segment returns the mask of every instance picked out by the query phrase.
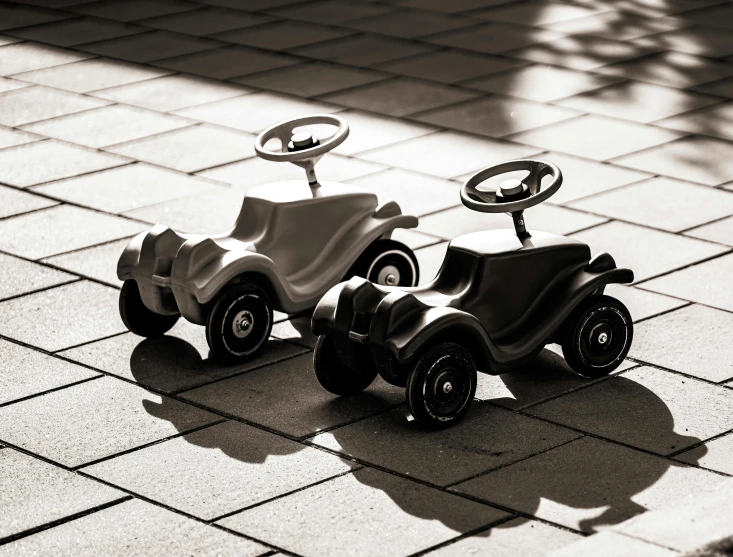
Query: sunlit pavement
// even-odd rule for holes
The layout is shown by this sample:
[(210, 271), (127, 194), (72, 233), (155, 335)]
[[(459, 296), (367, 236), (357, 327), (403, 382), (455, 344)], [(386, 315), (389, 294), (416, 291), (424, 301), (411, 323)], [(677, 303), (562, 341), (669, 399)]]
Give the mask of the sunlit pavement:
[[(599, 555), (680, 555), (731, 534), (730, 477), (733, 471), (733, 155), (733, 3), (716, 0), (580, 0), (573, 2), (478, 0), (331, 1), (255, 0), (32, 0), (0, 4), (0, 132), (0, 555), (397, 555)], [(526, 214), (529, 227), (574, 236), (636, 271), (636, 284), (607, 290), (627, 304), (637, 325), (629, 360), (610, 378), (590, 382), (573, 375), (558, 354), (548, 349), (528, 368), (497, 377), (483, 375), (470, 416), (458, 426), (434, 434), (418, 429), (406, 414), (403, 392), (379, 380), (357, 398), (339, 400), (323, 390), (313, 377), (308, 317), (277, 322), (267, 354), (244, 366), (224, 367), (210, 360), (202, 328), (181, 322), (166, 337), (148, 341), (127, 333), (118, 316), (116, 261), (128, 238), (158, 222), (186, 232), (219, 233), (234, 219), (248, 187), (301, 176), (302, 169), (256, 159), (252, 139), (270, 124), (309, 113), (339, 113), (352, 126), (350, 139), (319, 163), (319, 178), (357, 184), (394, 198), (422, 220), (417, 230), (394, 235), (417, 250), (424, 282), (434, 276), (450, 238), (471, 231), (510, 225), (509, 217), (475, 214), (459, 205), (458, 188), (468, 174), (508, 158), (541, 158), (557, 163), (566, 179), (558, 195)]]

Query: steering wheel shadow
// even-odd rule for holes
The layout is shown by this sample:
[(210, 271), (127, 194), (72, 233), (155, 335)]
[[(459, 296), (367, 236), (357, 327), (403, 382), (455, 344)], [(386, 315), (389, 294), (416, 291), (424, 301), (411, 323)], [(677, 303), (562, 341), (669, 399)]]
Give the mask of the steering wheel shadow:
[[(586, 436), (582, 436), (534, 456), (521, 455), (519, 460), (479, 475), (462, 485), (463, 479), (453, 483), (457, 491), (469, 493), (481, 499), (536, 516), (543, 499), (569, 508), (580, 517), (575, 527), (588, 533), (621, 522), (648, 509), (635, 501), (637, 495), (655, 485), (675, 463), (667, 460)], [(524, 367), (492, 379), (501, 382), (513, 397), (475, 401), (465, 420), (446, 430), (435, 432), (425, 430), (395, 410), (391, 417), (364, 427), (361, 435), (337, 429), (330, 432), (343, 453), (357, 457), (385, 468), (419, 477), (425, 460), (445, 459), (446, 453), (454, 452), (453, 460), (502, 454), (513, 441), (495, 440), (482, 436), (477, 424), (486, 414), (497, 415), (496, 401), (505, 407), (510, 400), (517, 406), (539, 400), (537, 382), (547, 385), (546, 376), (562, 381), (567, 385), (583, 384), (586, 380), (575, 375), (558, 355), (546, 351), (536, 361)], [(598, 412), (610, 419), (609, 426), (615, 431), (633, 428), (635, 424), (644, 423), (644, 432), (662, 437), (680, 449), (699, 442), (698, 438), (676, 433), (674, 419), (668, 407), (655, 393), (637, 382), (620, 376), (609, 379), (627, 398), (614, 401), (617, 408), (599, 406)], [(439, 520), (448, 527), (457, 528), (461, 523), (450, 508), (435, 508), (405, 495), (403, 487), (378, 475), (366, 475), (366, 482), (370, 487), (384, 491), (403, 511), (427, 520)], [(379, 445), (392, 447), (394, 458), (386, 450), (371, 459), (375, 436), (391, 438), (378, 441)], [(603, 461), (606, 455), (626, 455), (639, 466), (628, 466), (618, 461)], [(498, 526), (510, 529), (521, 522), (512, 521)], [(421, 436), (420, 449), (416, 450), (416, 439)], [(407, 451), (415, 452), (412, 456), (406, 456)]]

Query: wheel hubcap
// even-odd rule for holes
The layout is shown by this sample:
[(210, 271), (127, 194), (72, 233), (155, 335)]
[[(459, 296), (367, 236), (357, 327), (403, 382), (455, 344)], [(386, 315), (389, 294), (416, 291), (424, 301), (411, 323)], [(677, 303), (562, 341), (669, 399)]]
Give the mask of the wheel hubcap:
[(450, 382), (446, 382), (443, 386), (443, 392), (447, 394), (448, 393), (450, 393), (453, 389), (453, 387), (451, 383)]
[(254, 323), (254, 317), (250, 311), (246, 310), (243, 310), (237, 313), (232, 323), (232, 331), (237, 338), (244, 338), (248, 336), (253, 329)]
[(378, 278), (377, 280), (378, 284), (392, 286), (399, 284), (400, 280), (400, 273), (396, 266), (392, 265), (386, 265), (378, 274)]

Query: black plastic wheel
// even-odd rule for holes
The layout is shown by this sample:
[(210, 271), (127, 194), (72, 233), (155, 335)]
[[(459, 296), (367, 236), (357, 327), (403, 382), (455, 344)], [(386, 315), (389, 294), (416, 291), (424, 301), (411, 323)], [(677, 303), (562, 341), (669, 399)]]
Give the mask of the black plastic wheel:
[(419, 267), (418, 262), (412, 250), (402, 243), (392, 240), (377, 240), (370, 245), (360, 256), (347, 274), (346, 279), (356, 276), (361, 276), (373, 283), (388, 286), (412, 287), (417, 285), (419, 278)]
[(477, 370), (471, 354), (461, 345), (447, 341), (430, 349), (419, 359), (409, 376), (406, 391), (408, 405), (415, 420), (425, 426), (432, 428), (442, 428), (451, 425), (463, 417), (470, 407), (476, 390), (477, 380)]
[(153, 312), (145, 306), (142, 300), (137, 282), (131, 279), (124, 282), (120, 292), (119, 303), (119, 310), (122, 321), (130, 332), (143, 337), (151, 338), (163, 335), (175, 325), (181, 314), (164, 315)]
[(561, 346), (567, 363), (577, 373), (589, 378), (596, 378), (608, 375), (622, 363), (630, 348), (633, 337), (633, 323), (629, 311), (620, 301), (605, 295), (592, 295), (583, 300), (575, 309), (565, 322)]
[(245, 360), (253, 358), (264, 349), (273, 326), (273, 309), (268, 294), (258, 286), (248, 282), (228, 287), (219, 295), (209, 315), (206, 327), (206, 338), (212, 352), (217, 358), (225, 360)]
[(377, 376), (377, 370), (366, 347), (362, 350), (346, 339), (337, 339), (331, 334), (326, 334), (318, 337), (315, 348), (313, 360), (315, 373), (319, 383), (328, 391), (339, 396), (349, 396), (357, 394), (366, 389)]

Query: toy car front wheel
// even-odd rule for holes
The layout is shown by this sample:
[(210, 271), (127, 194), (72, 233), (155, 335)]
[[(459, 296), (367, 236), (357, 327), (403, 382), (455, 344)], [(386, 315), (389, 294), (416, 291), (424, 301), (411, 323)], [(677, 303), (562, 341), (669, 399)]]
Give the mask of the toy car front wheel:
[(370, 355), (360, 350), (346, 339), (337, 339), (331, 334), (326, 334), (318, 337), (315, 348), (313, 358), (315, 374), (320, 384), (331, 393), (342, 396), (348, 396), (358, 394), (368, 387), (377, 376), (377, 370)]
[(432, 348), (420, 358), (409, 376), (407, 386), (407, 401), (412, 414), (416, 421), (425, 426), (432, 428), (440, 428), (448, 426), (459, 420), (468, 410), (475, 394), (477, 382), (477, 370), (471, 354), (463, 346), (447, 341)]
[(220, 294), (209, 315), (206, 327), (206, 338), (212, 352), (216, 357), (226, 360), (244, 360), (253, 358), (265, 347), (273, 325), (273, 309), (268, 295), (263, 289), (253, 284), (240, 284), (229, 287)]
[(576, 372), (588, 378), (598, 378), (608, 375), (622, 363), (630, 348), (633, 336), (633, 323), (629, 311), (620, 301), (605, 295), (592, 295), (583, 300), (568, 318), (565, 325), (561, 345), (566, 362)]
[(119, 310), (122, 321), (129, 331), (137, 335), (149, 338), (161, 336), (171, 329), (179, 319), (180, 314), (164, 315), (153, 312), (145, 306), (142, 300), (137, 282), (131, 279), (125, 281), (122, 286), (119, 299)]
[(391, 286), (409, 287), (416, 286), (419, 280), (419, 267), (416, 257), (410, 248), (399, 242), (387, 239), (374, 241), (361, 255), (347, 274), (347, 278), (354, 276), (360, 276), (376, 284)]

